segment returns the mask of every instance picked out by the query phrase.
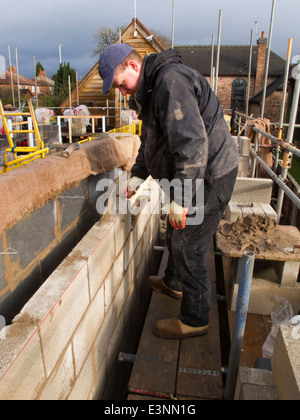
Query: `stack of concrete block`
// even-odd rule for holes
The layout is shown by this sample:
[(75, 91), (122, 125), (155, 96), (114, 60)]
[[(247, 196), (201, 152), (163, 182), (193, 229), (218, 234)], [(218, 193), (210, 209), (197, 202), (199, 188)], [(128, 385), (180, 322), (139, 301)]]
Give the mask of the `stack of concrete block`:
[(300, 400), (300, 326), (296, 327), (290, 326), (281, 326), (279, 332), (276, 342), (272, 362), (272, 367), (274, 380), (280, 400)]
[(278, 395), (272, 372), (265, 370), (248, 368), (246, 367), (240, 367), (237, 382), (235, 393), (234, 400), (250, 401), (261, 400), (278, 400)]
[[(102, 397), (111, 379), (111, 374), (116, 368), (118, 352), (134, 306), (143, 302), (145, 278), (155, 269), (153, 262), (153, 247), (159, 235), (160, 227), (160, 191), (158, 186), (152, 179), (148, 179), (141, 188), (139, 196), (141, 211), (134, 216), (130, 213), (108, 215), (95, 225), (62, 263), (50, 276), (11, 323), (0, 332), (0, 400), (77, 400), (98, 399)], [(131, 332), (131, 340), (141, 316), (138, 310)]]
[(235, 400), (283, 400), (287, 401), (291, 400), (295, 401), (300, 399), (300, 326), (280, 326), (275, 345), (272, 361), (272, 371), (240, 367), (235, 393)]
[(270, 204), (272, 194), (273, 182), (271, 179), (238, 177), (234, 189), (233, 194), (225, 212), (225, 219), (231, 223), (236, 221), (240, 217), (245, 217), (250, 215), (266, 217), (271, 219), (277, 221), (277, 214)]

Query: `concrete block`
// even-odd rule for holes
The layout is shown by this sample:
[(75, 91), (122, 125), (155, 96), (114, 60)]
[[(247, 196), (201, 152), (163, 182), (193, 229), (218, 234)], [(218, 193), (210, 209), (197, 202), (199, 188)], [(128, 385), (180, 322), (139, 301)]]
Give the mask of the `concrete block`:
[(111, 267), (114, 262), (115, 257), (114, 234), (114, 221), (94, 225), (78, 246), (80, 247), (80, 251), (87, 260), (91, 298), (93, 299), (97, 291), (101, 286)]
[(123, 253), (119, 253), (121, 254), (115, 260), (110, 271), (105, 280), (105, 312), (106, 310), (106, 313), (110, 306), (113, 301), (115, 295), (122, 280), (124, 271), (124, 258)]
[(270, 218), (268, 219), (274, 220), (277, 224), (277, 219), (278, 219), (276, 211), (273, 208), (270, 204), (262, 203), (260, 203), (261, 208), (262, 208), (265, 213), (265, 217)]
[(296, 262), (286, 261), (283, 262), (279, 261), (274, 261), (273, 264), (278, 277), (279, 283), (283, 286), (296, 286), (297, 284), (299, 272), (300, 262)]
[(123, 336), (124, 330), (126, 323), (124, 317), (124, 311), (122, 311), (120, 315), (117, 319), (113, 333), (107, 346), (107, 362), (106, 366), (108, 370), (108, 372), (110, 372), (117, 358)]
[(140, 238), (138, 236), (134, 235), (134, 232), (131, 232), (128, 237), (124, 244), (123, 251), (122, 249), (123, 259), (123, 270), (126, 271), (135, 251)]
[(125, 241), (127, 240), (131, 230), (132, 226), (132, 217), (130, 213), (128, 212), (129, 213), (118, 215), (118, 216), (115, 223), (114, 233), (115, 249), (115, 253), (117, 257), (122, 250), (124, 246)]
[(235, 202), (248, 203), (263, 203), (270, 204), (272, 192), (273, 182), (271, 179), (249, 178), (238, 177), (235, 185), (231, 201)]
[(280, 400), (300, 400), (300, 338), (299, 329), (296, 330), (295, 327), (289, 326), (281, 326), (278, 335), (273, 354), (272, 365), (274, 379)]
[(74, 364), (72, 351), (72, 347), (73, 346), (69, 345), (64, 355), (63, 355), (61, 363), (56, 367), (50, 376), (38, 400), (47, 401), (54, 401), (65, 400), (70, 393), (71, 392), (75, 377), (74, 370)]
[(254, 214), (254, 212), (252, 206), (244, 206), (240, 209), (242, 209), (242, 217), (245, 218), (248, 216), (253, 216)]
[(71, 401), (87, 401), (94, 381), (94, 376), (93, 363), (92, 354), (89, 355), (80, 373), (76, 379), (71, 392), (67, 399)]
[[(117, 322), (116, 310), (111, 304), (107, 312), (103, 323), (97, 336), (94, 344), (95, 354), (95, 368), (96, 374), (102, 366), (105, 357), (107, 361), (107, 348), (116, 328)], [(103, 372), (104, 377), (107, 371)]]
[(34, 400), (37, 396), (39, 390), (46, 378), (43, 362), (41, 344), (37, 328), (31, 319), (27, 317), (25, 322), (25, 317), (22, 322), (16, 322), (2, 330), (0, 337), (0, 352), (1, 356), (0, 377), (0, 400)]
[(240, 136), (238, 138), (239, 148), (239, 152), (242, 157), (248, 157), (250, 156), (251, 144), (250, 140), (248, 137)]
[(73, 340), (73, 347), (75, 367), (75, 372), (76, 376), (78, 375), (89, 352), (100, 328), (104, 318), (104, 284), (98, 291), (96, 295), (91, 303), (88, 308), (84, 316), (77, 328), (74, 335)]
[(278, 396), (275, 385), (272, 372), (264, 370), (248, 368), (246, 367), (240, 367), (238, 377), (237, 384), (235, 392), (234, 400), (242, 400), (246, 401), (257, 400), (278, 400)]
[[(274, 209), (269, 204), (261, 203), (247, 203), (230, 201), (226, 209), (225, 214), (225, 219), (231, 223), (235, 222), (239, 217), (245, 217), (253, 215), (255, 216), (266, 217), (277, 222), (277, 215)], [(249, 206), (246, 205), (249, 204)]]
[(89, 400), (94, 400), (98, 401), (102, 399), (102, 396), (106, 388), (107, 382), (106, 374), (104, 373), (108, 370), (106, 370), (106, 359), (104, 359), (102, 364), (100, 368), (96, 374), (96, 378), (91, 391), (89, 395)]
[(60, 223), (60, 228), (63, 233), (76, 219), (78, 219), (84, 212), (88, 206), (88, 197), (87, 193), (88, 189), (88, 180), (87, 178), (78, 183), (73, 186), (59, 196), (58, 201), (59, 205), (57, 209), (58, 213), (58, 220)]
[(252, 203), (253, 207), (253, 211), (255, 216), (264, 217), (266, 217), (266, 214), (262, 206), (262, 204), (258, 203)]
[(56, 224), (55, 205), (53, 201), (46, 204), (46, 205), (32, 213), (28, 216), (21, 219), (19, 222), (6, 232), (7, 247), (16, 251), (16, 255), (10, 255), (11, 264), (16, 264), (19, 268), (19, 272), (24, 269), (46, 248), (52, 243), (55, 238), (55, 228)]
[(232, 223), (237, 221), (237, 219), (243, 215), (242, 210), (241, 208), (237, 206), (237, 203), (233, 202), (229, 202), (229, 203), (226, 208), (225, 214), (225, 218), (228, 222)]
[(130, 291), (130, 280), (129, 269), (124, 275), (124, 276), (116, 293), (114, 300), (114, 307), (117, 313), (117, 318), (119, 318), (123, 310), (124, 310), (126, 301)]
[[(300, 308), (300, 283), (292, 287), (285, 286), (285, 287), (280, 286), (277, 282), (266, 279), (258, 278), (254, 278), (252, 282), (250, 299), (248, 313), (253, 313), (266, 315), (270, 315), (274, 308), (274, 296), (278, 296), (287, 299), (292, 306), (295, 313), (298, 313)], [(239, 285), (235, 284), (232, 291), (232, 296), (230, 304), (230, 310), (235, 311), (238, 293)]]
[(249, 156), (241, 156), (240, 159), (238, 169), (238, 177), (244, 177), (244, 178), (248, 177), (248, 176), (250, 172), (250, 163)]

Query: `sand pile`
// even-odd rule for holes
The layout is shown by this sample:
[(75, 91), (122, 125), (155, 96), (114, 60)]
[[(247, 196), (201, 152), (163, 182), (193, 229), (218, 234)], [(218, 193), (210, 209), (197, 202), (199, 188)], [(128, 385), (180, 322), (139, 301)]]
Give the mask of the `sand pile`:
[(219, 231), (226, 239), (229, 246), (238, 251), (244, 252), (245, 251), (252, 251), (258, 254), (262, 252), (276, 247), (276, 234), (278, 230), (275, 221), (268, 218), (264, 218), (260, 216), (248, 216), (244, 218), (240, 218), (235, 222), (222, 224)]

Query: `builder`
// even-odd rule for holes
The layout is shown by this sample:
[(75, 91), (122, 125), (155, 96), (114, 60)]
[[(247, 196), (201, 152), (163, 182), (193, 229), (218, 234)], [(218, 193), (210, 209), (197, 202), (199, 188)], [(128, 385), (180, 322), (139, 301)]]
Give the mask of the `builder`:
[(99, 65), (99, 72), (103, 82), (103, 93), (106, 94), (112, 87), (118, 88), (123, 95), (133, 95), (136, 106), (143, 123), (143, 128), (139, 153), (132, 171), (132, 176), (127, 185), (129, 198), (134, 193), (143, 181), (150, 175), (155, 179), (180, 180), (183, 186), (186, 179), (194, 181), (204, 179), (204, 221), (200, 224), (189, 223), (189, 207), (193, 207), (197, 191), (193, 190), (193, 196), (188, 206), (175, 193), (171, 198), (169, 217), (168, 241), (169, 257), (167, 269), (163, 278), (153, 276), (148, 279), (149, 285), (154, 289), (176, 298), (182, 299), (181, 312), (178, 318), (158, 321), (154, 329), (156, 336), (167, 338), (181, 338), (207, 334), (209, 324), (210, 296), (211, 286), (205, 262), (205, 256), (212, 238), (216, 231), (227, 204), (230, 200), (236, 179), (239, 156), (225, 122), (222, 108), (205, 78), (194, 70), (182, 64), (179, 54), (172, 49), (143, 58), (127, 44), (115, 44), (105, 49), (100, 56)]

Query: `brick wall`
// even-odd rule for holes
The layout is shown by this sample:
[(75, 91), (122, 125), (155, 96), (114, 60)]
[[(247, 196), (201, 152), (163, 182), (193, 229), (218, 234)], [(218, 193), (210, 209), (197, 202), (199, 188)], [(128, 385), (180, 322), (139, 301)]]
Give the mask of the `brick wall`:
[[(0, 399), (43, 400), (83, 400), (100, 398), (107, 393), (112, 376), (120, 378), (116, 371), (116, 358), (133, 308), (141, 298), (145, 277), (155, 269), (152, 247), (159, 235), (159, 189), (156, 183), (148, 179), (143, 185), (141, 193), (148, 197), (143, 201), (142, 212), (135, 216), (128, 214), (105, 216), (106, 221), (96, 224), (47, 280), (17, 316), (11, 325), (2, 330), (0, 337)], [(136, 323), (141, 317), (139, 312), (135, 317)], [(133, 324), (130, 333), (136, 332)]]
[[(233, 81), (238, 77), (234, 76), (220, 76), (218, 84), (218, 97), (222, 106), (226, 110), (231, 110), (232, 85)], [(271, 122), (279, 122), (280, 118), (280, 114), (281, 108), (283, 91), (274, 91), (270, 96), (266, 98), (265, 111), (265, 117), (271, 120)], [(261, 109), (261, 104), (250, 104), (249, 112), (250, 116), (253, 112), (254, 117), (260, 117)], [(255, 89), (255, 77), (252, 77), (250, 91), (250, 99), (257, 92)], [(268, 83), (274, 82), (274, 78), (269, 78)], [(247, 82), (248, 84), (248, 78), (242, 77)], [(208, 78), (209, 83), (211, 78)]]

